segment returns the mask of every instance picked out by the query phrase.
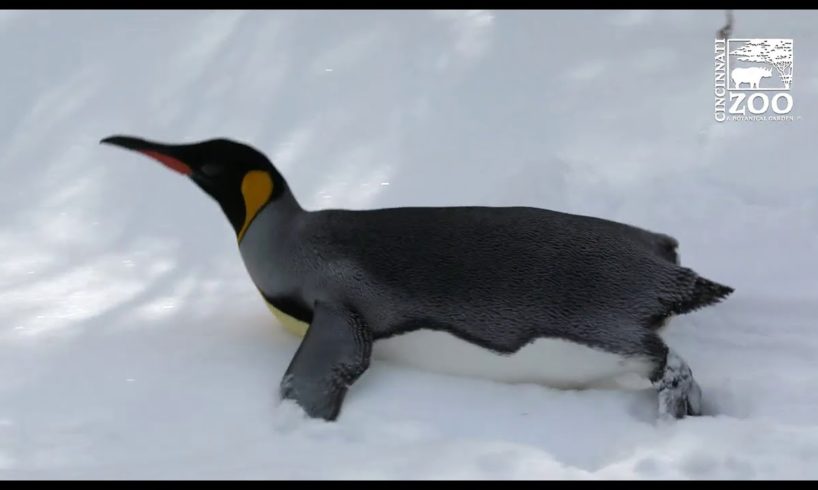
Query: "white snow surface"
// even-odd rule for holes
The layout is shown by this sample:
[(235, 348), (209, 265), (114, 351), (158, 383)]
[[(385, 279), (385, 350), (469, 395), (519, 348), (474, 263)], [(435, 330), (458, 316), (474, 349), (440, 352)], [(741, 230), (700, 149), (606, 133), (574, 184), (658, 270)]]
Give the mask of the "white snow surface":
[[(794, 38), (793, 122), (715, 122), (713, 118), (713, 37), (724, 22), (723, 10), (658, 12), (386, 11), (0, 11), (0, 58), (3, 68), (0, 123), (0, 479), (109, 478), (184, 479), (573, 479), (818, 478), (818, 57), (818, 12), (736, 11), (734, 37)], [(277, 385), (299, 341), (276, 324), (245, 273), (231, 228), (213, 201), (185, 179), (138, 155), (97, 143), (117, 132), (178, 143), (222, 136), (249, 142), (272, 156), (305, 208), (369, 208), (416, 205), (529, 205), (613, 219), (671, 234), (680, 240), (682, 263), (737, 290), (721, 305), (674, 319), (664, 337), (690, 364), (703, 390), (706, 415), (667, 424), (656, 422), (656, 394), (649, 389), (563, 390), (428, 372), (380, 358), (352, 389), (337, 423), (309, 420), (293, 404), (277, 402)]]

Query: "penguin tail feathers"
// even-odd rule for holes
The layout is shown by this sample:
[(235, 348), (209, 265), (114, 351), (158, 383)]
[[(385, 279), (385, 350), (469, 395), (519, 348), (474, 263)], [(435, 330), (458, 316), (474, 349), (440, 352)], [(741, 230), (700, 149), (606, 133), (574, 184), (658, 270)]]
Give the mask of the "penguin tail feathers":
[(683, 314), (711, 305), (718, 303), (734, 292), (734, 288), (720, 284), (705, 278), (697, 276), (690, 292), (687, 297), (673, 305), (672, 310), (673, 314)]

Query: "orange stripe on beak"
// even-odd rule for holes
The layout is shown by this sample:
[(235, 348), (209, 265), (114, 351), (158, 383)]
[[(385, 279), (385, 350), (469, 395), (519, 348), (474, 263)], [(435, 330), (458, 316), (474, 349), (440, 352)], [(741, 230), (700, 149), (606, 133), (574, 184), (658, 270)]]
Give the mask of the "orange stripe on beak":
[(192, 175), (192, 170), (188, 165), (177, 159), (152, 150), (141, 150), (142, 153), (160, 162), (169, 168), (184, 175)]

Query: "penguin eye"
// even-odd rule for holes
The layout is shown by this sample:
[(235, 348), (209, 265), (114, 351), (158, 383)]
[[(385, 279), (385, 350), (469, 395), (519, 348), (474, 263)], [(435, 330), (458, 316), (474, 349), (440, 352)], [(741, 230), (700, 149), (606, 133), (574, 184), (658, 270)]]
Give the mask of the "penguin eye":
[(223, 170), (223, 165), (216, 163), (209, 163), (201, 166), (201, 171), (206, 175), (212, 177), (218, 176)]

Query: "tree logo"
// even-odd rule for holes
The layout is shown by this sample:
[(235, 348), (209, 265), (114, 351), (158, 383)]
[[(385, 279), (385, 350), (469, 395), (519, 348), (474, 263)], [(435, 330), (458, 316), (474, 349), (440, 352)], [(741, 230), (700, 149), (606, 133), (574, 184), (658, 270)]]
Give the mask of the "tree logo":
[(716, 95), (715, 118), (720, 122), (727, 120), (794, 120), (790, 114), (793, 104), (793, 99), (790, 93), (793, 75), (793, 39), (717, 39), (715, 47), (715, 77)]

